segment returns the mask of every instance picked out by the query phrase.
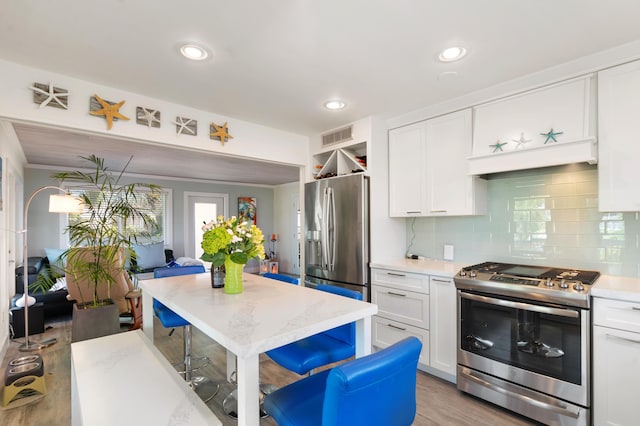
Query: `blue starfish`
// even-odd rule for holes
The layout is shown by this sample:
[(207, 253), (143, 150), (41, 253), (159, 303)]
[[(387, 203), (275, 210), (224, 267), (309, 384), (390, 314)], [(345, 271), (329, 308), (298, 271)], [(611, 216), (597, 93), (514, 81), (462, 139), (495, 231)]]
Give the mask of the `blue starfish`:
[(499, 151), (501, 152), (503, 151), (502, 147), (507, 144), (509, 143), (507, 142), (501, 143), (498, 139), (495, 144), (490, 145), (491, 148), (494, 148), (492, 152), (494, 152), (494, 153)]
[(557, 142), (556, 137), (558, 135), (560, 135), (564, 133), (562, 132), (554, 132), (552, 127), (549, 132), (545, 133), (540, 133), (540, 135), (545, 136), (546, 136), (546, 138), (544, 144), (547, 144), (551, 139), (553, 142)]

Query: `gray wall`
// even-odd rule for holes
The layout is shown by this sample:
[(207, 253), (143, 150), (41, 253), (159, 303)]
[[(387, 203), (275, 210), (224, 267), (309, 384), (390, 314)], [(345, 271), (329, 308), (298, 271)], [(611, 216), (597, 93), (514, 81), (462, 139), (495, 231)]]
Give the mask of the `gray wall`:
[(413, 242), (407, 251), (432, 258), (442, 259), (444, 243), (455, 245), (455, 261), (473, 263), (490, 260), (517, 263), (599, 270), (601, 273), (636, 277), (640, 275), (640, 220), (638, 213), (598, 212), (598, 182), (597, 167), (573, 164), (566, 166), (498, 174), (489, 176), (488, 187), (488, 214), (484, 216), (440, 218), (420, 218), (407, 220), (407, 242)]
[[(257, 225), (267, 236), (274, 232), (274, 190), (269, 187), (263, 187), (180, 181), (134, 178), (126, 179), (126, 182), (134, 182), (154, 183), (166, 188), (172, 189), (173, 241), (172, 248), (176, 257), (184, 255), (184, 237), (183, 233), (184, 213), (184, 192), (204, 192), (229, 194), (229, 215), (237, 215), (237, 198), (241, 196), (255, 197), (257, 201), (258, 214)], [(34, 198), (29, 209), (28, 230), (29, 256), (44, 255), (44, 248), (60, 248), (60, 237), (64, 229), (59, 215), (48, 212), (48, 197), (46, 193), (42, 193)], [(56, 170), (25, 169), (25, 200), (37, 188), (47, 185), (57, 185), (50, 177)]]

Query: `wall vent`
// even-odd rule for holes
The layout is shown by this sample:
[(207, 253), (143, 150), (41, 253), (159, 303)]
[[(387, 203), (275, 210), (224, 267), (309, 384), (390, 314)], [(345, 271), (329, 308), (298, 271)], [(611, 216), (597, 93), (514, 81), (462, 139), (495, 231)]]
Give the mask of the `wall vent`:
[(353, 139), (352, 134), (352, 125), (327, 134), (322, 135), (322, 145), (325, 146), (340, 142), (348, 141)]

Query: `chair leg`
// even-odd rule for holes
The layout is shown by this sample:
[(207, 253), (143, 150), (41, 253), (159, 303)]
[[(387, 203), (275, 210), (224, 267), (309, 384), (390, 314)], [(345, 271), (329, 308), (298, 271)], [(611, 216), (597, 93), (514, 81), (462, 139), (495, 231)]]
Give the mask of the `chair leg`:
[(136, 298), (128, 298), (130, 304), (132, 317), (133, 317), (133, 324), (130, 326), (129, 331), (140, 329), (142, 328), (142, 300), (141, 296)]
[(210, 379), (202, 376), (192, 376), (193, 370), (191, 366), (191, 352), (192, 330), (191, 324), (184, 327), (183, 337), (184, 339), (184, 347), (185, 351), (184, 356), (184, 362), (185, 368), (184, 372), (185, 376), (185, 380), (189, 385), (204, 402), (210, 401), (217, 393), (219, 391), (220, 385), (212, 382)]

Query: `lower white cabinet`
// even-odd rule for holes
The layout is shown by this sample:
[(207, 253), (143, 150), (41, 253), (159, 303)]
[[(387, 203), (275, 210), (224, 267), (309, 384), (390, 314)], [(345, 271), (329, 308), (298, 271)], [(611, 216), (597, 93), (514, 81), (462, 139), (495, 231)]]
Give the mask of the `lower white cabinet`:
[(455, 383), (456, 365), (456, 295), (454, 283), (452, 278), (426, 275), (386, 269), (374, 268), (371, 270), (372, 284), (372, 302), (378, 305), (378, 314), (372, 318), (372, 344), (378, 348), (385, 348), (409, 336), (416, 336), (423, 344), (418, 367), (423, 370)]
[(640, 303), (594, 298), (593, 357), (593, 424), (597, 426), (604, 425), (615, 425), (619, 426), (639, 424), (640, 420), (637, 407), (637, 397), (640, 393)]

